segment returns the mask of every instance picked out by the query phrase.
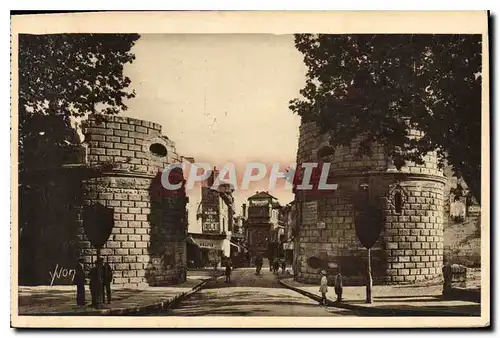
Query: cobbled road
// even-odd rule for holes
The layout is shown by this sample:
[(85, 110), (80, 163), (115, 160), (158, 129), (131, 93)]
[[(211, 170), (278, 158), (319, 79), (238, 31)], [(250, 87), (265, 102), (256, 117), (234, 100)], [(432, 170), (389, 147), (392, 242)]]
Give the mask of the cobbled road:
[(170, 309), (164, 312), (149, 314), (155, 316), (308, 316), (315, 317), (338, 316), (357, 316), (355, 312), (349, 310), (320, 306), (316, 301), (284, 287), (279, 284), (277, 276), (264, 267), (259, 275), (255, 275), (255, 268), (238, 268), (233, 271), (231, 283), (225, 283), (224, 278), (208, 282), (203, 289), (178, 304), (176, 308)]

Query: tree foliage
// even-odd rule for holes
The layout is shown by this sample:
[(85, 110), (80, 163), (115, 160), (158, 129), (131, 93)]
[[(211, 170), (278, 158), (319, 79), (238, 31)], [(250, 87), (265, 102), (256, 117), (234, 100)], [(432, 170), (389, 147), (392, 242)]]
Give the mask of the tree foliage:
[(135, 96), (135, 92), (129, 90), (130, 80), (123, 72), (125, 64), (133, 62), (135, 55), (130, 51), (140, 35), (134, 34), (51, 34), (47, 35), (19, 35), (19, 133), (21, 169), (26, 149), (33, 146), (44, 144), (48, 147), (45, 152), (48, 160), (57, 160), (57, 149), (76, 142), (76, 136), (70, 127), (71, 117), (80, 118), (92, 113), (115, 114), (127, 109), (125, 100)]
[[(329, 132), (331, 145), (335, 147), (349, 145), (355, 138), (360, 137), (358, 153), (370, 155), (372, 143), (384, 145), (397, 168), (401, 168), (407, 160), (423, 165), (423, 156), (432, 151), (437, 153), (440, 166), (449, 165), (457, 176), (463, 178), (476, 200), (480, 201), (481, 125), (481, 35), (321, 35), (299, 34), (295, 36), (296, 47), (303, 54), (307, 72), (305, 87), (300, 92), (302, 97), (290, 101), (290, 109), (301, 116), (304, 122), (314, 121), (321, 127), (323, 132)], [(421, 131), (424, 135), (416, 138), (409, 133), (410, 128)]]

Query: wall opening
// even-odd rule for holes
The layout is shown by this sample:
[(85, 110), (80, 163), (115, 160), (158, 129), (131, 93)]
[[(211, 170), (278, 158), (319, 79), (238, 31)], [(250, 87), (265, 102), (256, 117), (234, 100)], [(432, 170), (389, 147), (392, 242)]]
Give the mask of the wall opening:
[(163, 144), (157, 143), (152, 143), (149, 149), (154, 155), (161, 157), (163, 157), (167, 156), (167, 149)]
[(402, 212), (402, 205), (403, 201), (402, 200), (402, 196), (401, 192), (396, 192), (394, 196), (394, 198), (395, 212), (399, 214)]

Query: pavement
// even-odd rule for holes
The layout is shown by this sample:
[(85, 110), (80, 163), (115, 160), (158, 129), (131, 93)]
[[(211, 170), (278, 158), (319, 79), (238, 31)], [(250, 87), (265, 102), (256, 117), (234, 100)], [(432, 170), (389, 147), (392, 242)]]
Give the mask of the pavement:
[(86, 284), (86, 305), (82, 306), (76, 305), (76, 286), (69, 285), (55, 286), (19, 286), (18, 303), (19, 315), (25, 315), (66, 316), (71, 315), (86, 316), (119, 315), (131, 315), (165, 309), (200, 289), (210, 278), (210, 274), (197, 271), (189, 274), (186, 282), (176, 285), (164, 287), (150, 287), (134, 288), (112, 287), (112, 304), (103, 304), (101, 309), (95, 309), (90, 305), (91, 295)]
[(360, 314), (352, 310), (321, 306), (318, 302), (285, 287), (280, 284), (278, 277), (270, 272), (268, 266), (264, 265), (260, 275), (255, 275), (255, 268), (238, 268), (233, 270), (230, 283), (225, 283), (224, 278), (208, 282), (197, 292), (179, 302), (176, 306), (163, 311), (152, 312), (144, 316), (284, 316), (289, 317), (293, 316), (304, 317), (356, 316)]
[[(355, 310), (366, 315), (407, 316), (481, 316), (481, 307), (479, 303), (465, 300), (444, 300), (442, 297), (442, 285), (385, 285), (383, 286), (373, 286), (372, 290), (373, 302), (369, 304), (365, 302), (366, 298), (366, 287), (360, 286), (349, 286), (343, 288), (343, 299), (341, 303), (336, 302), (336, 297), (333, 287), (329, 287), (329, 292), (327, 293), (328, 305), (349, 310)], [(319, 286), (300, 283), (290, 278), (284, 278), (279, 281), (283, 286), (316, 300), (320, 299), (321, 295), (319, 291)]]
[[(287, 275), (277, 276), (270, 272), (268, 266), (264, 265), (260, 275), (256, 275), (255, 268), (238, 268), (233, 271), (230, 283), (225, 283), (224, 278), (211, 279), (212, 271), (189, 271), (186, 283), (165, 287), (123, 288), (112, 288), (112, 304), (104, 304), (102, 309), (94, 309), (90, 305), (80, 306), (75, 305), (76, 286), (19, 286), (19, 315), (98, 316), (106, 315), (121, 316), (127, 315), (142, 316), (283, 316), (318, 317), (341, 316), (480, 316), (480, 303), (464, 300), (443, 300), (441, 297), (442, 285), (425, 285), (373, 286), (373, 303), (365, 304), (366, 287), (344, 287), (343, 302), (338, 304), (332, 287), (327, 294), (329, 306), (319, 306), (318, 301), (320, 296), (317, 285), (302, 284), (295, 281)], [(86, 289), (86, 301), (90, 303), (90, 292)]]

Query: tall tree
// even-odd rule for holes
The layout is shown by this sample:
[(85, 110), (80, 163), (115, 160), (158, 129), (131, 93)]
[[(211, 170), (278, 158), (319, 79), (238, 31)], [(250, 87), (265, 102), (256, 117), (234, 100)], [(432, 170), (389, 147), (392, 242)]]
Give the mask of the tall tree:
[[(407, 160), (422, 164), (424, 155), (432, 151), (437, 153), (440, 166), (450, 165), (456, 176), (463, 178), (475, 199), (480, 202), (481, 170), (481, 68), (482, 48), (480, 35), (323, 35), (297, 34), (295, 38), (296, 47), (304, 56), (304, 62), (308, 69), (305, 86), (300, 92), (302, 97), (290, 101), (290, 109), (301, 116), (304, 122), (314, 121), (326, 132), (330, 132), (330, 144), (335, 147), (349, 144), (357, 137), (362, 137), (357, 153), (371, 155), (371, 144), (377, 143), (386, 147), (388, 155), (392, 157), (397, 168), (401, 168)], [(410, 134), (409, 129), (420, 130), (423, 136), (416, 138)]]
[(20, 169), (22, 170), (25, 157), (33, 155), (39, 158), (40, 154), (33, 154), (32, 147), (39, 150), (42, 143), (47, 160), (58, 161), (58, 150), (68, 144), (76, 143), (75, 134), (70, 125), (72, 117), (83, 117), (91, 113), (114, 114), (127, 109), (124, 100), (134, 97), (136, 92), (129, 90), (131, 80), (123, 74), (124, 64), (133, 62), (135, 56), (130, 50), (139, 38), (137, 34), (53, 34), (48, 35), (19, 35), (19, 133)]

